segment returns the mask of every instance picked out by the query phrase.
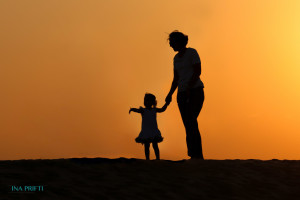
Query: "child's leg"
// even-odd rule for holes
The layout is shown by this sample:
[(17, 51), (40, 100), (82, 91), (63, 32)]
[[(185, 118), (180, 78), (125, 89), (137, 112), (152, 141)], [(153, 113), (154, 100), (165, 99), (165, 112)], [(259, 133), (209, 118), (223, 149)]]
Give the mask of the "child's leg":
[(156, 156), (156, 160), (160, 160), (160, 154), (158, 146), (158, 143), (157, 142), (153, 142), (152, 145)]
[(145, 152), (146, 160), (149, 160), (149, 153), (150, 143), (144, 143)]

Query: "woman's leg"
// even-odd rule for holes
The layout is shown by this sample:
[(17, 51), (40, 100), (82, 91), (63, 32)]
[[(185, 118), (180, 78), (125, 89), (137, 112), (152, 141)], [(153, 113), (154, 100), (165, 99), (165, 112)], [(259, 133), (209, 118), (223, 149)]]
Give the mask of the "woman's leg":
[(204, 93), (203, 88), (198, 88), (191, 91), (191, 95), (189, 105), (190, 105), (188, 109), (189, 111), (189, 115), (191, 116), (190, 121), (191, 132), (192, 136), (191, 136), (193, 151), (193, 155), (192, 157), (203, 159), (202, 144), (201, 137), (198, 125), (197, 119), (202, 108), (204, 100)]
[(150, 143), (144, 143), (145, 154), (146, 160), (149, 160), (149, 156), (150, 152), (149, 154)]
[(156, 159), (156, 160), (160, 160), (160, 154), (158, 146), (158, 143), (157, 142), (153, 142), (152, 145), (155, 153)]
[(188, 123), (188, 115), (187, 102), (187, 98), (186, 93), (182, 92), (178, 92), (177, 97), (177, 101), (179, 109), (181, 116), (186, 132), (186, 139), (188, 154), (188, 156), (192, 156), (193, 151), (192, 150), (192, 144), (189, 142), (191, 141), (190, 136), (190, 131)]
[(203, 103), (204, 99), (204, 95), (203, 88), (196, 88), (198, 89), (193, 89), (191, 92), (189, 101), (187, 103), (187, 97), (185, 92), (178, 93), (177, 99), (178, 105), (181, 115), (186, 131), (186, 139), (188, 151), (188, 155), (191, 157), (198, 158), (203, 158), (202, 149), (202, 145), (200, 133), (198, 126), (197, 118), (202, 108)]

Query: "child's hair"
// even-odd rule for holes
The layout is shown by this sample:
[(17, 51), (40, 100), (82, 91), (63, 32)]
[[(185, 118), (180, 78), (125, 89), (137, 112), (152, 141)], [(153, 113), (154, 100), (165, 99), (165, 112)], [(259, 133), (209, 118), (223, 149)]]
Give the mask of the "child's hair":
[(147, 93), (146, 92), (144, 99), (144, 104), (146, 108), (149, 108), (156, 107), (157, 103), (156, 98), (153, 94)]

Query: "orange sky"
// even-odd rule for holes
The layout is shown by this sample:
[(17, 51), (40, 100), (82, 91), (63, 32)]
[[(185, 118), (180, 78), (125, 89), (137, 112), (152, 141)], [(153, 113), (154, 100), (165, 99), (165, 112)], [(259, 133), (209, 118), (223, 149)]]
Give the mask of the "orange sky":
[[(205, 85), (205, 100), (203, 109), (198, 119), (203, 142), (204, 157), (208, 159), (300, 159), (299, 145), (300, 141), (300, 38), (300, 1), (254, 0), (248, 1), (230, 0), (226, 1), (218, 0), (189, 1), (169, 0), (160, 1), (120, 0), (102, 1), (94, 0), (79, 1), (69, 0), (35, 0), (19, 1), (1, 0), (0, 5), (0, 111), (0, 160), (11, 159), (89, 157), (127, 157), (144, 158), (143, 146), (134, 142), (141, 128), (141, 117), (136, 113), (128, 114), (129, 108), (142, 106), (145, 92), (150, 92), (156, 95), (159, 106), (162, 106), (172, 80), (172, 59), (175, 54), (167, 42), (168, 34), (174, 30), (179, 30), (189, 35), (189, 46), (197, 49), (202, 61), (202, 79)], [(172, 103), (166, 112), (158, 115), (158, 125), (165, 139), (160, 145), (161, 159), (188, 159), (186, 153), (185, 132), (177, 106), (175, 92)]]

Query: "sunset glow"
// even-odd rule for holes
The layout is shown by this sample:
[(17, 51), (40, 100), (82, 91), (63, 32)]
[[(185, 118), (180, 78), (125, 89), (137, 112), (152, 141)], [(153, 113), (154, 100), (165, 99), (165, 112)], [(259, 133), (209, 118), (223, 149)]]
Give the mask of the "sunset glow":
[[(135, 113), (128, 114), (129, 108), (143, 106), (143, 98), (146, 91), (155, 94), (160, 107), (164, 104), (164, 100), (170, 88), (173, 74), (173, 58), (175, 54), (167, 40), (168, 34), (174, 30), (181, 31), (189, 36), (188, 46), (197, 49), (202, 62), (202, 79), (204, 83), (205, 100), (203, 108), (198, 119), (203, 145), (203, 151), (205, 159), (300, 159), (300, 55), (300, 5), (299, 1), (261, 0), (244, 1), (234, 0), (225, 1), (217, 0), (189, 1), (169, 0), (160, 1), (116, 0), (107, 1), (89, 0), (83, 1), (63, 0), (25, 0), (1, 0), (0, 5), (0, 90), (1, 94), (0, 105), (1, 160), (21, 159), (87, 157), (124, 157), (145, 158), (142, 146), (134, 141), (141, 128), (141, 116)], [(172, 103), (164, 113), (158, 114), (158, 125), (165, 140), (160, 145), (161, 159), (186, 159), (185, 132), (177, 106), (175, 92)]]

